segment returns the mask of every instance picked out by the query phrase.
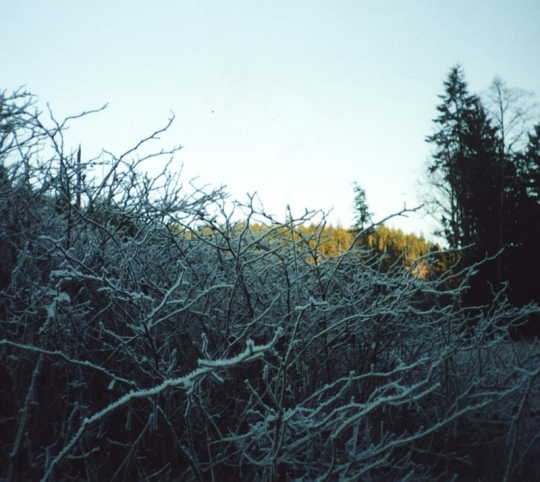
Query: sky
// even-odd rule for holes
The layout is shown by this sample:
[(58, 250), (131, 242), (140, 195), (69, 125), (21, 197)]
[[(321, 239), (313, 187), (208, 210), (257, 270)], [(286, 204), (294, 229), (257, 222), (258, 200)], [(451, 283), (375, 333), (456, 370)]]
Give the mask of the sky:
[[(257, 192), (267, 211), (283, 218), (287, 203), (296, 214), (307, 208), (330, 210), (330, 222), (348, 227), (353, 221), (353, 181), (364, 187), (375, 220), (423, 201), (418, 195), (431, 149), (424, 138), (432, 132), (436, 106), (449, 68), (461, 63), (472, 92), (484, 92), (497, 74), (509, 85), (540, 93), (540, 0), (444, 1), (440, 0), (390, 1), (301, 0), (215, 1), (80, 1), (30, 0), (6, 3), (2, 9), (3, 20), (0, 35), (0, 88), (10, 91), (24, 85), (60, 118), (109, 103), (105, 111), (74, 123), (66, 136), (68, 143), (82, 144), (83, 156), (91, 157), (104, 148), (119, 154), (162, 125), (174, 112), (176, 122), (161, 139), (163, 147), (182, 144), (175, 164), (186, 180), (196, 177), (199, 185), (226, 185), (233, 198), (245, 199), (245, 194)], [(428, 216), (416, 215), (389, 224), (429, 237), (435, 225)]]

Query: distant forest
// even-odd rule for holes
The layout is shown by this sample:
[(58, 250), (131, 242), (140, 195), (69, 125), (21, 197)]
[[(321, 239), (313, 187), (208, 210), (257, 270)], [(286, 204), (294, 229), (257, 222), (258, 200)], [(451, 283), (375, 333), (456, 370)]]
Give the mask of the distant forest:
[(365, 190), (356, 183), (351, 194), (356, 216), (353, 227), (341, 228), (326, 225), (322, 213), (307, 211), (301, 216), (272, 217), (249, 196), (244, 201), (231, 199), (223, 188), (197, 187), (166, 167), (156, 176), (147, 175), (148, 164), (173, 158), (178, 148), (150, 149), (173, 120), (121, 153), (102, 152), (97, 158), (85, 158), (84, 146), (68, 146), (65, 131), (92, 110), (60, 120), (38, 111), (36, 97), (24, 91), (0, 92), (0, 479), (10, 481), (197, 481), (309, 482), (314, 481), (540, 481), (540, 294), (535, 277), (540, 269), (540, 124), (530, 95), (497, 79), (483, 98), (469, 92), (461, 67), (452, 67), (444, 83), (431, 134), (426, 138), (433, 151), (424, 176), (431, 186), (424, 208), (439, 221), (443, 246), (373, 221)]

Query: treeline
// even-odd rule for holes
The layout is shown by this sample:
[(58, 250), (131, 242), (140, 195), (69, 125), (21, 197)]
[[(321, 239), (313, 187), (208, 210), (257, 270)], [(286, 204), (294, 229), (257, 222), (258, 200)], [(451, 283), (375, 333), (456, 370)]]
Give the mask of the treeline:
[[(418, 235), (384, 225), (374, 225), (361, 230), (355, 227), (347, 228), (331, 225), (324, 222), (300, 224), (293, 231), (281, 225), (263, 224), (250, 224), (240, 221), (227, 226), (205, 228), (198, 234), (204, 236), (221, 229), (229, 229), (239, 235), (247, 229), (253, 234), (270, 237), (276, 242), (280, 241), (285, 244), (291, 242), (301, 242), (305, 244), (307, 260), (313, 262), (319, 259), (338, 257), (352, 250), (363, 257), (377, 257), (379, 261), (378, 268), (385, 272), (394, 266), (412, 270), (415, 275), (423, 278), (434, 277), (443, 273), (457, 260), (458, 256), (442, 251), (441, 246)], [(195, 239), (193, 232), (171, 224), (168, 228), (177, 235)]]
[[(469, 265), (487, 259), (479, 268), (464, 301), (470, 304), (486, 304), (503, 288), (512, 302), (520, 307), (528, 302), (540, 302), (540, 284), (533, 281), (540, 270), (540, 152), (540, 120), (532, 102), (531, 95), (521, 90), (509, 88), (500, 78), (494, 81), (487, 94), (481, 97), (469, 91), (462, 68), (457, 66), (451, 69), (444, 83), (444, 89), (434, 122), (434, 132), (426, 139), (433, 147), (433, 156), (427, 167), (427, 177), (432, 186), (430, 205), (440, 222), (441, 232), (451, 248), (461, 249), (463, 253), (462, 264)], [(540, 334), (540, 329), (530, 323), (531, 334)]]
[[(316, 248), (316, 252), (321, 255), (327, 257), (339, 256), (352, 248), (363, 249), (372, 252), (380, 257), (380, 268), (384, 270), (396, 264), (409, 269), (421, 258), (428, 254), (441, 249), (436, 243), (430, 242), (421, 236), (410, 233), (406, 233), (399, 229), (381, 225), (367, 228), (363, 231), (355, 228), (338, 227), (324, 224), (312, 224), (297, 228), (310, 241), (310, 245)], [(429, 271), (427, 259), (421, 265), (415, 267), (422, 276), (427, 276)], [(257, 230), (268, 229), (263, 227), (256, 227)]]

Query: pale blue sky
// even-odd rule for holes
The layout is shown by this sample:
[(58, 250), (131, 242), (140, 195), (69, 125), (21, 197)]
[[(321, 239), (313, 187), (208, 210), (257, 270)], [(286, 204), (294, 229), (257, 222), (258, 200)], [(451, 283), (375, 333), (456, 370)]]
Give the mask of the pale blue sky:
[[(177, 120), (163, 142), (185, 146), (178, 156), (186, 177), (198, 176), (201, 183), (226, 184), (235, 198), (257, 190), (267, 209), (281, 215), (288, 202), (297, 213), (305, 207), (333, 209), (331, 220), (347, 226), (352, 222), (352, 184), (355, 180), (367, 190), (368, 203), (378, 217), (417, 203), (417, 183), (430, 150), (424, 139), (429, 133), (444, 78), (452, 64), (462, 63), (472, 91), (484, 90), (498, 73), (510, 85), (540, 93), (540, 0), (492, 1), (291, 1), (67, 1), (29, 0), (4, 3), (0, 36), (0, 88), (9, 90), (24, 85), (50, 106), (59, 117), (109, 103), (107, 111), (74, 125), (67, 139), (74, 144), (81, 142), (88, 156), (104, 147), (117, 152), (164, 123), (172, 110)], [(395, 224), (409, 231), (429, 233), (431, 226), (419, 217)]]

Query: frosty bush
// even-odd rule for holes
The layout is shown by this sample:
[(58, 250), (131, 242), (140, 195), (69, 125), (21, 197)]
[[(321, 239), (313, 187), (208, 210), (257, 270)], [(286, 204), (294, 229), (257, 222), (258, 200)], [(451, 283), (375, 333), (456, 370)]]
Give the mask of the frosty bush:
[[(85, 160), (80, 150), (68, 151), (62, 133), (78, 116), (59, 121), (36, 114), (31, 95), (19, 92), (0, 95), (0, 329), (0, 476), (12, 480), (172, 480), (216, 481), (401, 480), (521, 480), (535, 473), (538, 442), (533, 420), (538, 413), (538, 351), (535, 345), (512, 344), (507, 335), (509, 326), (524, 321), (535, 308), (512, 309), (501, 292), (491, 306), (463, 307), (460, 299), (476, 266), (454, 270), (435, 280), (419, 279), (399, 266), (381, 271), (381, 256), (353, 245), (339, 257), (322, 257), (324, 214), (308, 212), (279, 221), (266, 213), (254, 196), (242, 203), (229, 200), (223, 190), (185, 187), (169, 168), (153, 178), (144, 173), (148, 163), (171, 158), (178, 148), (152, 152), (149, 147), (166, 127), (151, 134), (124, 153)], [(300, 227), (318, 218), (322, 228), (308, 236)]]

